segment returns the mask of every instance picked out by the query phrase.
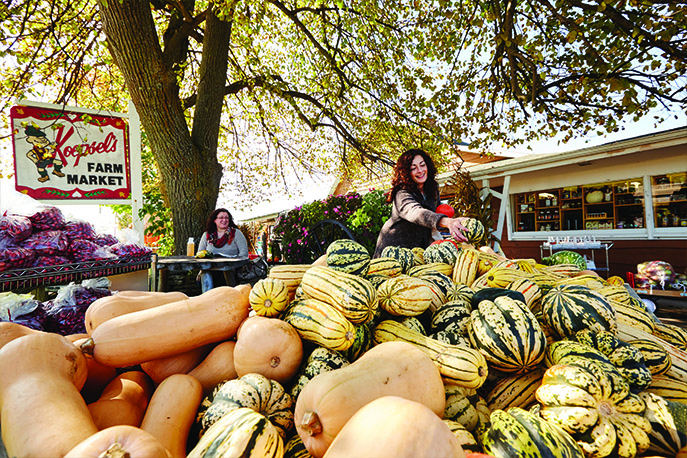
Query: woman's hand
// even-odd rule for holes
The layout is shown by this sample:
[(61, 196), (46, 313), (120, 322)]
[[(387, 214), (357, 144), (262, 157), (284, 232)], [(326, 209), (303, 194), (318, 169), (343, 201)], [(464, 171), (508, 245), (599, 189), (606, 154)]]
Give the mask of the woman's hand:
[(466, 242), (467, 239), (462, 231), (467, 231), (465, 227), (462, 223), (465, 218), (461, 217), (453, 218), (445, 217), (440, 220), (439, 225), (448, 229), (449, 229), (450, 235), (455, 239), (460, 242)]

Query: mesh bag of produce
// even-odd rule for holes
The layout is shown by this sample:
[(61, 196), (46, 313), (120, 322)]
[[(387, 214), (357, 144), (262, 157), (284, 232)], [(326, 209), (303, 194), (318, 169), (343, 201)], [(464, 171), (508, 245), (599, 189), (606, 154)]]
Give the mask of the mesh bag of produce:
[(22, 242), (21, 246), (24, 248), (34, 250), (37, 256), (60, 255), (64, 254), (70, 245), (67, 238), (62, 231), (50, 231), (34, 232), (29, 238)]
[(28, 217), (10, 214), (5, 216), (0, 216), (0, 237), (8, 240), (11, 242), (16, 244), (28, 238), (32, 234), (33, 227)]
[(74, 261), (78, 262), (98, 260), (103, 260), (116, 257), (93, 241), (84, 239), (75, 239), (70, 242), (68, 250), (69, 255)]
[(65, 224), (65, 219), (62, 212), (59, 208), (50, 206), (51, 207), (45, 207), (39, 210), (35, 213), (29, 216), (31, 222), (35, 231), (57, 230), (62, 229)]
[(32, 329), (43, 330), (43, 321), (44, 315), (39, 301), (35, 300), (31, 294), (17, 294), (8, 292), (6, 293), (0, 293), (0, 321), (12, 322), (26, 326)]
[(62, 256), (40, 256), (35, 259), (31, 267), (44, 267), (53, 266), (73, 263), (69, 258)]
[(36, 257), (36, 253), (33, 250), (9, 244), (0, 242), (0, 271), (24, 268), (32, 265)]
[(114, 245), (120, 242), (119, 241), (115, 236), (108, 234), (97, 234), (93, 241), (100, 246), (104, 247)]
[(116, 244), (109, 247), (108, 251), (120, 257), (139, 257), (151, 254), (152, 250), (145, 246), (133, 243), (120, 242)]
[(65, 224), (63, 231), (64, 233), (70, 241), (74, 239), (80, 239), (93, 240), (96, 236), (95, 228), (91, 223), (83, 221), (70, 221)]
[(110, 290), (106, 288), (97, 288), (70, 283), (60, 289), (55, 299), (45, 302), (42, 307), (45, 312), (45, 316), (44, 327), (46, 331), (57, 333), (61, 335), (66, 335), (86, 332), (84, 323), (84, 319), (86, 310), (95, 300), (112, 294)]

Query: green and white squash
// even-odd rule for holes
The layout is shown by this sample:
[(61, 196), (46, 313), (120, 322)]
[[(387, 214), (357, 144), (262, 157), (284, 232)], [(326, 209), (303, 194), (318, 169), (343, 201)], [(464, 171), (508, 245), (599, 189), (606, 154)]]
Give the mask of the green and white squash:
[(464, 300), (453, 300), (455, 301), (446, 302), (433, 313), (430, 325), (433, 332), (448, 331), (456, 333), (467, 337), (471, 319), (472, 308), (469, 302)]
[(310, 354), (301, 366), (294, 379), (295, 380), (289, 392), (292, 398), (296, 400), (302, 389), (310, 380), (321, 373), (331, 371), (348, 365), (350, 361), (338, 352), (318, 345)]
[(652, 427), (650, 434), (651, 440), (649, 450), (671, 456), (675, 456), (683, 448), (687, 445), (687, 404), (671, 401), (651, 393), (643, 392), (639, 394), (646, 406), (645, 418), (649, 421)]
[(415, 262), (414, 260), (415, 256), (413, 252), (409, 248), (392, 246), (386, 246), (382, 251), (380, 257), (388, 257), (398, 260), (402, 267), (402, 272), (407, 274), (409, 270), (413, 267)]
[(471, 312), (471, 324), (469, 336), (474, 348), (481, 352), (492, 367), (505, 372), (523, 373), (532, 369), (544, 359), (546, 347), (546, 337), (535, 316), (524, 303), (506, 296), (499, 296), (492, 301), (484, 300)]
[(396, 316), (416, 316), (421, 314), (431, 306), (434, 294), (429, 284), (425, 281), (415, 277), (411, 277), (407, 275), (403, 275), (391, 278), (382, 283), (377, 290), (377, 295), (380, 307), (387, 312)]
[(269, 379), (258, 373), (249, 373), (237, 379), (226, 381), (217, 386), (202, 402), (199, 408), (197, 420), (200, 426), (200, 433), (201, 437), (207, 432), (209, 428), (227, 414), (239, 408), (249, 408), (263, 415), (275, 426), (282, 437), (286, 437), (286, 432), (292, 428), (294, 419), (293, 414), (294, 400), (277, 381)]
[(347, 239), (334, 240), (327, 248), (326, 255), (327, 266), (335, 270), (355, 275), (363, 275), (367, 274), (371, 257), (366, 248), (361, 244), (355, 241)]
[(354, 325), (335, 307), (327, 303), (314, 299), (304, 299), (290, 306), (287, 312), (282, 319), (294, 327), (302, 339), (336, 351), (345, 351), (353, 345), (356, 337), (356, 330)]
[(608, 331), (616, 335), (617, 327), (614, 309), (602, 295), (584, 286), (574, 285), (565, 285), (552, 288), (542, 299), (542, 312), (544, 319), (551, 328), (562, 338), (572, 339), (577, 332), (587, 328), (593, 331)]
[(216, 421), (202, 436), (196, 445), (189, 454), (187, 458), (219, 458), (223, 457), (262, 458), (282, 458), (284, 454), (284, 445), (282, 437), (276, 427), (263, 415), (249, 408), (241, 407), (228, 413)]
[(425, 264), (436, 263), (443, 263), (453, 267), (460, 252), (460, 249), (454, 241), (450, 240), (445, 240), (437, 243), (434, 243), (425, 249), (424, 254), (424, 258)]

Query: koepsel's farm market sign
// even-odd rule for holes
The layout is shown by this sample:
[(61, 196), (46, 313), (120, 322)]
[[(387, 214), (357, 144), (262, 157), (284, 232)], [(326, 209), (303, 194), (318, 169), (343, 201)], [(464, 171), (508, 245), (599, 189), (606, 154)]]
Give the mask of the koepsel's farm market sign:
[(130, 198), (131, 191), (128, 123), (122, 118), (29, 106), (16, 106), (11, 109), (11, 116), (17, 190), (39, 200), (120, 200)]

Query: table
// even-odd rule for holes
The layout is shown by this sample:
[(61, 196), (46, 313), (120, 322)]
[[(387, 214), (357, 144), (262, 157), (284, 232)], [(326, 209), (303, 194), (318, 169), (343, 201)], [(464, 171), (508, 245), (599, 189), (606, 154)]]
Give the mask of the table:
[[(168, 272), (199, 270), (224, 271), (227, 278), (227, 284), (234, 286), (237, 284), (235, 274), (235, 270), (249, 263), (250, 259), (239, 259), (220, 257), (199, 259), (194, 257), (186, 256), (175, 256), (159, 257), (155, 256), (153, 260), (153, 291), (167, 292), (167, 284)], [(156, 273), (159, 273), (159, 284), (157, 281), (157, 277)]]
[(674, 290), (648, 289), (643, 289), (635, 288), (634, 291), (641, 297), (649, 299), (656, 305), (655, 315), (660, 318), (670, 318), (678, 321), (681, 323), (672, 323), (684, 326), (687, 321), (687, 292)]

